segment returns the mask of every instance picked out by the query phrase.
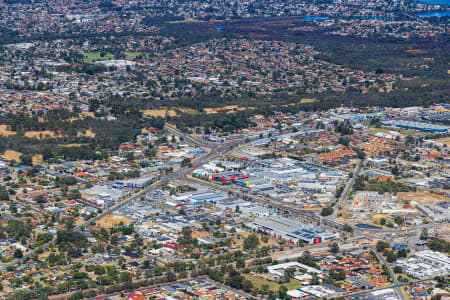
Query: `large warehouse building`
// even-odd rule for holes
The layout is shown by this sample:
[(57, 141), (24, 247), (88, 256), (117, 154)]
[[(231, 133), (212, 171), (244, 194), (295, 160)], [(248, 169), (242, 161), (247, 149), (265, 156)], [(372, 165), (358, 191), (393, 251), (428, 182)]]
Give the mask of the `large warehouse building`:
[(244, 224), (249, 228), (266, 233), (270, 236), (277, 239), (284, 239), (290, 243), (295, 245), (299, 241), (310, 244), (316, 244), (336, 239), (338, 237), (338, 233), (327, 230), (315, 225), (303, 223), (302, 221), (277, 216), (263, 217), (257, 217), (254, 221)]
[(410, 121), (402, 120), (388, 120), (390, 121), (385, 121), (381, 122), (382, 125), (387, 126), (395, 127), (399, 128), (419, 131), (434, 132), (438, 132), (445, 133), (449, 131), (449, 127), (447, 126), (435, 125), (435, 124), (419, 122)]

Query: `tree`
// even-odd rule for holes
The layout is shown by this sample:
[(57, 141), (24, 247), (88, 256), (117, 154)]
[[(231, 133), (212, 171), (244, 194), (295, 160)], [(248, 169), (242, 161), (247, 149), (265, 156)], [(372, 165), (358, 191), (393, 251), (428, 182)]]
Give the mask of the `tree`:
[(110, 241), (112, 245), (117, 245), (117, 244), (119, 241), (119, 239), (117, 235), (116, 234), (112, 234), (114, 235), (111, 235)]
[(237, 274), (231, 275), (230, 273), (230, 277), (226, 279), (226, 284), (234, 288), (238, 289), (242, 289), (243, 287), (243, 282), (245, 279), (245, 277), (244, 277), (237, 272)]
[(78, 189), (74, 189), (70, 191), (67, 196), (68, 196), (68, 198), (72, 200), (75, 199), (81, 199), (81, 193)]
[(310, 251), (306, 250), (305, 250), (302, 255), (303, 256), (298, 257), (297, 261), (300, 263), (304, 264), (306, 265), (317, 269), (320, 270), (320, 266), (314, 261), (312, 256), (311, 255)]
[(142, 266), (143, 269), (149, 269), (151, 268), (151, 264), (149, 260), (145, 260)]
[(242, 283), (242, 288), (246, 293), (247, 291), (247, 293), (252, 291), (253, 287), (254, 287), (252, 282), (250, 280), (246, 279), (244, 279)]
[(302, 254), (301, 258), (302, 258), (306, 260), (307, 260), (312, 258), (311, 253), (309, 250), (305, 250)]
[(397, 166), (393, 166), (395, 167), (392, 167), (391, 171), (393, 175), (397, 176), (401, 173), (400, 172)]
[(46, 201), (45, 197), (42, 195), (38, 195), (35, 199), (37, 203), (45, 203)]
[(132, 162), (134, 159), (134, 153), (132, 152), (128, 152), (127, 154), (126, 152), (126, 157), (127, 161)]
[(121, 272), (120, 275), (120, 282), (131, 282), (132, 278), (132, 276), (130, 272)]
[(285, 269), (284, 274), (284, 278), (288, 281), (290, 281), (290, 279), (294, 278), (296, 270), (294, 267), (290, 267), (290, 268)]
[(446, 241), (447, 240), (441, 239), (436, 238), (429, 242), (428, 246), (431, 250), (443, 252), (450, 252), (450, 242)]
[(172, 282), (177, 280), (177, 277), (175, 273), (171, 272), (167, 272), (166, 277), (166, 281), (168, 282)]
[(347, 232), (353, 232), (353, 228), (348, 224), (346, 224), (348, 223), (344, 224), (343, 230)]
[(324, 207), (323, 209), (322, 207), (321, 216), (328, 216), (332, 214), (333, 212), (333, 208), (331, 207)]
[(19, 160), (20, 158), (20, 160), (23, 165), (32, 166), (33, 162), (32, 164), (32, 156), (30, 155), (20, 155)]
[(392, 262), (394, 262), (397, 258), (397, 256), (395, 252), (393, 251), (388, 251), (386, 254), (386, 260), (391, 263)]
[(242, 257), (240, 257), (236, 259), (236, 268), (244, 268), (245, 266), (245, 259)]
[(329, 278), (335, 281), (342, 281), (346, 279), (346, 273), (342, 270), (338, 272), (337, 272), (333, 269), (332, 268), (329, 272)]
[(184, 158), (181, 162), (181, 167), (191, 166), (191, 159), (186, 157), (187, 158)]
[(9, 193), (5, 190), (0, 190), (0, 200), (3, 201), (8, 201), (9, 199)]
[(425, 226), (422, 230), (420, 237), (421, 240), (427, 240), (428, 238), (428, 230)]
[(317, 285), (320, 284), (320, 280), (317, 274), (318, 273), (313, 273), (312, 276), (311, 284), (313, 285)]
[(188, 226), (186, 226), (182, 228), (182, 231), (183, 239), (187, 240), (191, 240), (192, 238), (192, 229)]
[(222, 283), (224, 282), (224, 276), (223, 272), (211, 270), (208, 274), (209, 278), (215, 281)]
[(270, 289), (269, 285), (265, 284), (264, 283), (261, 287), (261, 293), (262, 295), (266, 295), (268, 294)]
[(376, 245), (376, 250), (379, 252), (383, 252), (386, 248), (390, 248), (390, 247), (389, 243), (388, 243), (384, 241), (378, 241)]
[(23, 253), (20, 249), (16, 249), (14, 252), (14, 258), (21, 258), (23, 257)]
[(279, 288), (278, 293), (278, 297), (281, 299), (286, 299), (288, 297), (287, 292), (288, 290), (286, 286), (282, 285)]
[(121, 229), (122, 235), (129, 235), (133, 233), (134, 232), (134, 228), (132, 224), (127, 225), (129, 226), (122, 226)]
[(75, 218), (71, 216), (71, 217), (66, 218), (65, 220), (65, 224), (67, 231), (72, 231), (74, 227), (75, 222)]
[(8, 234), (8, 236), (13, 238), (19, 240), (23, 237), (29, 238), (28, 237), (30, 236), (31, 232), (31, 227), (23, 222), (19, 220), (14, 220), (12, 219), (7, 221), (6, 231)]
[(403, 218), (399, 216), (396, 216), (394, 220), (395, 223), (399, 225), (403, 224)]
[(336, 243), (332, 243), (330, 246), (330, 251), (333, 253), (338, 253), (339, 251), (339, 247), (337, 243), (335, 242)]
[(244, 248), (248, 250), (250, 250), (254, 249), (258, 247), (260, 242), (258, 236), (255, 234), (250, 234), (244, 241)]
[(68, 176), (63, 178), (62, 179), (62, 183), (68, 186), (70, 186), (76, 184), (77, 182), (76, 178), (72, 176)]
[(397, 257), (401, 258), (405, 258), (407, 257), (407, 253), (408, 253), (407, 249), (402, 249), (397, 252)]
[(354, 149), (356, 150), (357, 156), (359, 159), (364, 159), (366, 154), (365, 154), (364, 150), (363, 150), (359, 148)]

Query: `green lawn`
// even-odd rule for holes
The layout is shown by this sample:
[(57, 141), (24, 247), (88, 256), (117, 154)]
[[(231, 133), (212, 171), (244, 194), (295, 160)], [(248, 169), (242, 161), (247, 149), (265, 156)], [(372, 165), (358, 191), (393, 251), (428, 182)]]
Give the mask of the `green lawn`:
[[(264, 285), (268, 285), (270, 290), (274, 291), (278, 291), (280, 284), (274, 281), (270, 281), (260, 277), (254, 276), (250, 274), (242, 274), (244, 277), (252, 282), (254, 286), (260, 288)], [(288, 283), (283, 284), (288, 290), (292, 290), (294, 289), (301, 288), (302, 286), (297, 280), (293, 279)]]
[(131, 58), (136, 58), (136, 57), (141, 55), (145, 57), (146, 55), (147, 57), (147, 54), (140, 52), (126, 52), (125, 55)]
[(92, 52), (94, 53), (89, 53), (85, 55), (84, 61), (87, 62), (94, 62), (98, 61), (107, 60), (113, 59), (113, 55), (109, 53), (105, 53), (107, 54), (102, 57), (101, 54), (101, 52)]

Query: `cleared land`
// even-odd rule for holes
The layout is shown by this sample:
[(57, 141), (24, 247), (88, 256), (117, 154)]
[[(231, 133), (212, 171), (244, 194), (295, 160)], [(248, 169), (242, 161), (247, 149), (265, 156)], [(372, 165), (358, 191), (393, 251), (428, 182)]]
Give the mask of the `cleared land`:
[(312, 103), (316, 101), (316, 99), (312, 98), (302, 98), (300, 102), (301, 104), (308, 103)]
[(120, 215), (112, 214), (106, 216), (98, 221), (97, 222), (96, 224), (101, 227), (109, 229), (115, 227), (121, 223), (121, 222), (125, 225), (126, 225), (131, 223), (135, 221), (133, 219), (122, 216)]
[(446, 197), (424, 191), (418, 191), (416, 192), (399, 192), (397, 195), (398, 199), (402, 201), (408, 201), (413, 202), (413, 201), (419, 204), (437, 203), (438, 202), (446, 201)]
[(22, 153), (17, 151), (11, 150), (7, 150), (3, 153), (2, 157), (6, 159), (12, 161), (10, 160), (15, 160), (17, 162), (21, 161), (20, 160), (20, 155), (22, 155)]
[(72, 122), (76, 120), (82, 120), (86, 118), (87, 117), (95, 118), (95, 116), (94, 112), (84, 112), (80, 113), (77, 117), (73, 117), (68, 120), (71, 122)]
[(3, 124), (1, 125), (0, 126), (0, 135), (3, 136), (7, 137), (13, 135), (17, 134), (16, 133), (15, 131), (10, 131), (9, 129), (9, 125)]
[(372, 133), (382, 132), (390, 134), (388, 133), (391, 132), (397, 132), (403, 135), (408, 136), (406, 135), (417, 136), (424, 136), (430, 133), (419, 131), (418, 131), (403, 129), (394, 127), (390, 127), (382, 126), (378, 128), (374, 127), (376, 126), (372, 126), (371, 125), (370, 130)]
[(84, 136), (88, 137), (95, 138), (96, 134), (90, 129), (88, 129), (83, 132), (79, 132), (78, 131), (77, 136), (81, 137), (79, 136)]
[(142, 112), (144, 116), (157, 117), (166, 117), (166, 115), (172, 117), (178, 116), (177, 112), (175, 110), (171, 109), (152, 109), (150, 110), (144, 110), (140, 111)]
[(446, 137), (446, 138), (439, 139), (438, 142), (442, 143), (447, 145), (447, 147), (450, 147), (450, 137)]
[(54, 138), (60, 136), (53, 131), (47, 130), (45, 131), (27, 131), (23, 134), (27, 137), (30, 138), (40, 139), (51, 138)]
[(57, 146), (66, 147), (79, 147), (84, 145), (88, 145), (87, 144), (77, 143), (72, 143), (70, 144), (60, 144)]
[(33, 165), (41, 165), (43, 161), (43, 155), (41, 154), (37, 154), (32, 157), (32, 161)]
[[(49, 138), (53, 138), (62, 137), (62, 135), (55, 132), (55, 131), (50, 130), (47, 130), (43, 131), (26, 131), (24, 132), (24, 136), (28, 138), (40, 139), (40, 140)], [(4, 124), (0, 124), (0, 136), (7, 137), (17, 134), (17, 132), (16, 131), (12, 131), (9, 129), (9, 125)], [(88, 129), (83, 132), (79, 132), (78, 131), (77, 136), (84, 136), (93, 138), (97, 135), (90, 129)]]
[(230, 106), (226, 106), (219, 108), (204, 108), (204, 112), (205, 110), (206, 114), (210, 114), (227, 113), (227, 114), (239, 111), (242, 111), (247, 109), (251, 109), (252, 108), (243, 107), (236, 105), (228, 105)]
[[(22, 153), (17, 151), (11, 150), (7, 150), (0, 156), (10, 161), (13, 160), (17, 162), (20, 162), (20, 157), (22, 154)], [(32, 161), (33, 165), (38, 165), (42, 164), (43, 160), (43, 156), (41, 154), (37, 154), (33, 156), (32, 157)]]

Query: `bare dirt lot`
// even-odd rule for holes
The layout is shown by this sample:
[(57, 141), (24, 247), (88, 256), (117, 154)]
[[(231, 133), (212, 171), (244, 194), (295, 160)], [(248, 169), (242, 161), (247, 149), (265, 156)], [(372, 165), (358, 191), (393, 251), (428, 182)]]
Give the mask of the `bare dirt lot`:
[(438, 142), (442, 143), (447, 145), (447, 147), (450, 147), (450, 137), (446, 137), (446, 138), (439, 139)]
[(178, 115), (176, 111), (172, 109), (152, 109), (150, 110), (144, 110), (140, 111), (142, 112), (144, 116), (157, 117), (165, 117), (166, 115), (172, 117), (174, 117)]
[(229, 113), (227, 114), (239, 111), (242, 111), (247, 109), (251, 109), (252, 108), (241, 107), (237, 105), (228, 105), (230, 106), (226, 106), (219, 108), (203, 108), (207, 115), (208, 114)]
[[(17, 151), (11, 150), (7, 150), (0, 156), (8, 160), (13, 160), (17, 162), (20, 162), (20, 157), (22, 154), (22, 153)], [(32, 161), (33, 165), (38, 165), (42, 164), (43, 160), (43, 158), (42, 154), (37, 154), (32, 157)]]
[(120, 224), (120, 222), (123, 222), (124, 225), (130, 224), (130, 223), (134, 222), (134, 220), (121, 215), (111, 214), (112, 215), (108, 215), (98, 221), (97, 222), (96, 224), (101, 227), (106, 228), (112, 228)]
[(406, 201), (415, 202), (419, 204), (437, 203), (438, 202), (446, 201), (446, 197), (424, 191), (418, 191), (416, 192), (401, 192), (397, 194), (398, 199), (402, 201), (404, 200)]
[(14, 161), (19, 162), (20, 160), (19, 156), (23, 154), (22, 153), (12, 150), (6, 150), (2, 155), (2, 157), (8, 160), (16, 160)]
[(3, 136), (7, 137), (8, 136), (14, 135), (17, 133), (14, 131), (10, 131), (9, 129), (9, 125), (3, 124), (1, 125), (0, 126), (0, 135)]
[(77, 136), (84, 136), (88, 137), (93, 138), (96, 136), (95, 131), (94, 133), (91, 129), (87, 129), (87, 130), (83, 132), (79, 132), (78, 131)]
[[(28, 131), (24, 132), (24, 136), (29, 138), (42, 139), (51, 138), (62, 137), (62, 135), (54, 131), (48, 130), (44, 130), (46, 131)], [(18, 132), (12, 131), (9, 129), (9, 125), (4, 124), (0, 124), (0, 136), (8, 137), (14, 135)], [(83, 136), (92, 137), (92, 138), (96, 136), (94, 132), (90, 129), (88, 129), (84, 132), (78, 132), (77, 136)]]
[(29, 138), (42, 139), (49, 138), (53, 138), (59, 136), (53, 131), (48, 130), (44, 131), (28, 131), (24, 133), (25, 136)]

